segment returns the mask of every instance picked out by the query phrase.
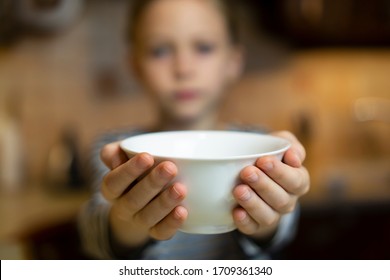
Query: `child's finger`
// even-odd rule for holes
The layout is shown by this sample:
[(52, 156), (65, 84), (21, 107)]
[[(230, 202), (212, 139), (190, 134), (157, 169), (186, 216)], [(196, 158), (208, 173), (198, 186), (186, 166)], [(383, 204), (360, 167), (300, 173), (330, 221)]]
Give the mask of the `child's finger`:
[(290, 147), (285, 153), (282, 161), (283, 162), (292, 167), (298, 168), (302, 166), (304, 158), (297, 150), (294, 146)]
[(244, 168), (240, 174), (242, 180), (252, 188), (258, 196), (259, 196), (271, 207), (275, 210), (280, 213), (286, 213), (291, 212), (295, 205), (295, 201), (291, 195), (263, 172), (256, 167), (252, 166), (247, 166), (249, 167)]
[(238, 207), (233, 210), (233, 219), (238, 230), (247, 235), (249, 235), (253, 234), (258, 231), (259, 227), (259, 224), (250, 217), (246, 210), (241, 207)]
[(100, 152), (100, 156), (103, 162), (106, 166), (112, 170), (113, 169), (124, 163), (128, 160), (128, 158), (124, 151), (120, 148), (119, 143), (121, 142), (116, 142), (105, 145)]
[(280, 161), (274, 157), (264, 157), (257, 160), (256, 165), (263, 172), (270, 178), (280, 186), (289, 193), (295, 195), (300, 196), (306, 193), (309, 189), (310, 181), (309, 174), (305, 167), (295, 168), (290, 166)]
[(167, 184), (171, 182), (177, 173), (177, 168), (175, 164), (171, 162), (166, 161), (159, 164), (155, 167), (140, 181), (130, 190), (123, 197), (123, 199), (126, 203), (127, 207), (131, 213), (136, 213), (142, 209), (160, 193)]
[[(275, 224), (278, 220), (280, 215), (274, 210), (262, 199), (256, 194), (252, 188), (246, 185), (239, 185), (233, 190), (233, 194), (236, 199), (238, 203), (250, 216), (258, 224), (264, 226), (270, 226)], [(244, 223), (249, 223), (249, 220), (245, 220), (246, 218), (241, 216), (237, 215), (235, 218), (237, 223), (243, 227), (244, 227)], [(253, 225), (251, 226), (248, 224), (246, 228), (253, 228)]]
[(149, 232), (151, 237), (158, 240), (166, 240), (171, 238), (177, 231), (186, 219), (188, 215), (188, 212), (186, 208), (180, 205), (176, 207), (161, 221), (158, 224), (151, 228)]
[(142, 153), (135, 156), (123, 164), (108, 173), (103, 179), (101, 190), (103, 195), (106, 199), (111, 200), (115, 199), (121, 196), (128, 187), (133, 182), (144, 173), (153, 166), (154, 162), (153, 157), (146, 153)]
[(159, 222), (173, 210), (184, 198), (187, 192), (186, 187), (179, 183), (175, 183), (170, 187), (165, 190), (148, 204), (148, 205), (134, 215), (134, 218), (137, 223), (145, 225), (147, 228), (151, 228)]
[(283, 158), (283, 162), (293, 167), (300, 167), (305, 159), (306, 157), (306, 152), (303, 146), (298, 140), (291, 132), (285, 131), (281, 131), (277, 132), (271, 133), (272, 135), (284, 138), (290, 142), (291, 143), (291, 147), (285, 153)]

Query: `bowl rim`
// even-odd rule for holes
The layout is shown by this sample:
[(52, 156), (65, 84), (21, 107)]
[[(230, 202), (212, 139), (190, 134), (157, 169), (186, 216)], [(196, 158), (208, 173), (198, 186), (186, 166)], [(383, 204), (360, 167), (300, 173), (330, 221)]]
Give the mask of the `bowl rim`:
[[(291, 142), (284, 138), (276, 136), (258, 132), (229, 130), (182, 130), (184, 131), (176, 130), (172, 131), (151, 132), (143, 133), (128, 137), (120, 141), (120, 148), (126, 153), (134, 155), (141, 153), (147, 153), (156, 158), (164, 160), (172, 160), (195, 161), (221, 161), (236, 160), (255, 159), (261, 157), (268, 156), (272, 156), (282, 154), (288, 150), (291, 146)], [(228, 156), (218, 157), (202, 157), (170, 156), (153, 153), (146, 151), (136, 151), (128, 148), (126, 145), (129, 141), (139, 138), (158, 135), (177, 134), (177, 133), (182, 134), (236, 134), (244, 135), (243, 134), (251, 135), (262, 138), (273, 139), (277, 140), (282, 142), (282, 148), (268, 152), (251, 154), (247, 155)]]

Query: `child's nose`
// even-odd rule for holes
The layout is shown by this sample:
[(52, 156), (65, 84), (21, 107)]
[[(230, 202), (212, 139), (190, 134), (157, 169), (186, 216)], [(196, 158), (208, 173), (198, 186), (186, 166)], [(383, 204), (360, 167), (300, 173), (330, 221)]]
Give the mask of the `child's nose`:
[(183, 52), (177, 52), (175, 56), (174, 67), (175, 76), (176, 78), (181, 80), (183, 79), (187, 79), (193, 75), (195, 66), (193, 57), (192, 56), (190, 52), (186, 51), (181, 51)]

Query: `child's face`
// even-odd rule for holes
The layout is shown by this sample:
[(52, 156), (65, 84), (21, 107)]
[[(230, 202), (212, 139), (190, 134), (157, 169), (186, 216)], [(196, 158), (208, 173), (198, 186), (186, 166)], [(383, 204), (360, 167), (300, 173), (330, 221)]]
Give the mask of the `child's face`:
[(204, 0), (154, 0), (146, 9), (138, 22), (135, 35), (135, 44), (132, 56), (134, 70), (146, 90), (150, 92), (157, 101), (163, 114), (171, 120), (180, 121), (193, 121), (217, 109), (225, 90), (226, 86), (239, 76), (241, 68), (241, 57), (238, 49), (231, 44), (226, 22), (223, 14), (212, 1)]

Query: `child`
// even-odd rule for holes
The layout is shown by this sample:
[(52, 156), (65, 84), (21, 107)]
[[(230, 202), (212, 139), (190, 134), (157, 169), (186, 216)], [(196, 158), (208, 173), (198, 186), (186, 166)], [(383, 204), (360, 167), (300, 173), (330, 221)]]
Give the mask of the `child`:
[[(273, 134), (290, 139), (292, 146), (286, 153), (282, 162), (270, 157), (259, 159), (255, 165), (244, 168), (240, 175), (242, 183), (234, 188), (233, 194), (238, 206), (231, 212), (238, 230), (220, 235), (197, 235), (181, 233), (178, 229), (188, 215), (187, 209), (181, 204), (187, 193), (186, 185), (176, 183), (164, 188), (176, 175), (178, 170), (172, 162), (165, 161), (155, 166), (153, 157), (145, 152), (128, 159), (119, 147), (119, 142), (114, 142), (116, 136), (110, 135), (103, 141), (106, 145), (101, 149), (101, 158), (105, 165), (95, 167), (98, 174), (95, 178), (96, 187), (100, 190), (83, 210), (80, 221), (81, 231), (87, 250), (99, 258), (188, 259), (221, 259), (266, 258), (292, 237), (296, 223), (298, 198), (309, 190), (309, 174), (302, 165), (306, 151), (291, 133), (281, 132)], [(218, 123), (218, 110), (228, 86), (241, 75), (242, 56), (235, 24), (225, 1), (209, 0), (142, 0), (134, 2), (130, 33), (131, 51), (131, 65), (139, 82), (158, 104), (159, 121), (152, 128), (129, 132), (121, 137), (152, 131), (202, 129), (229, 129), (226, 125)]]

